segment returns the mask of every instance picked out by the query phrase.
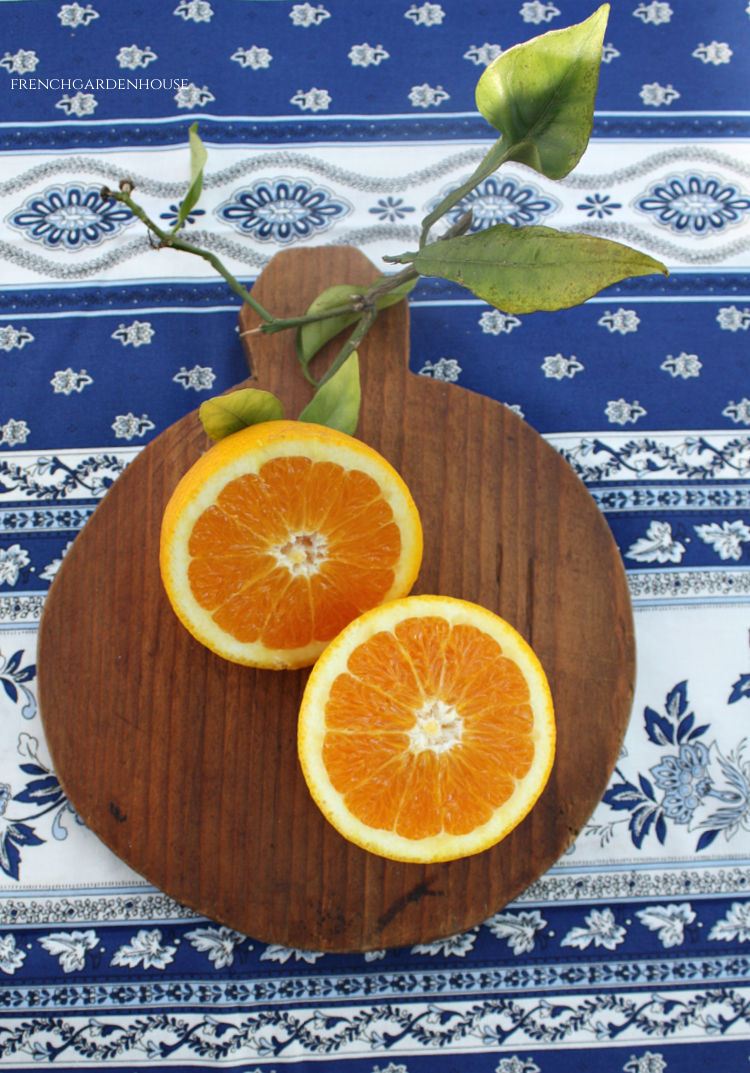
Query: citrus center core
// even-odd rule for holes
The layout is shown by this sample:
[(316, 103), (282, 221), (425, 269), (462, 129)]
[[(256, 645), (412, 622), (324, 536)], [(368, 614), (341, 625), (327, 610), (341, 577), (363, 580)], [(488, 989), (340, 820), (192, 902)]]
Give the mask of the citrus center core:
[(450, 749), (460, 741), (463, 733), (463, 721), (456, 708), (439, 699), (427, 700), (422, 707), (415, 712), (415, 724), (409, 732), (410, 747), (413, 752), (420, 752), (427, 749), (440, 753)]
[(309, 577), (317, 573), (326, 558), (328, 543), (324, 535), (318, 532), (295, 533), (282, 545), (278, 545), (272, 549), (280, 565), (286, 567), (293, 576), (303, 575)]

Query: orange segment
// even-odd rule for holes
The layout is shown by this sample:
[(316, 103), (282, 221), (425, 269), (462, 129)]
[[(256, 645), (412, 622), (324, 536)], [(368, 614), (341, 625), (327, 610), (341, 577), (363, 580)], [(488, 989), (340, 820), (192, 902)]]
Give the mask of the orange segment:
[(336, 634), (363, 611), (409, 592), (418, 572), (422, 553), (422, 533), (417, 509), (403, 480), (383, 457), (360, 441), (332, 429), (303, 422), (275, 421), (253, 426), (217, 442), (183, 477), (167, 505), (162, 523), (160, 563), (165, 590), (176, 613), (192, 635), (223, 658), (268, 669), (310, 665)]
[(507, 622), (482, 607), (451, 597), (410, 596), (376, 607), (350, 623), (320, 657), (309, 678), (300, 710), (298, 744), (302, 769), (313, 798), (329, 821), (351, 842), (390, 859), (427, 863), (457, 858), (484, 850), (504, 837), (530, 811), (548, 780), (554, 758), (555, 728), (552, 700), (545, 673), (531, 648)]

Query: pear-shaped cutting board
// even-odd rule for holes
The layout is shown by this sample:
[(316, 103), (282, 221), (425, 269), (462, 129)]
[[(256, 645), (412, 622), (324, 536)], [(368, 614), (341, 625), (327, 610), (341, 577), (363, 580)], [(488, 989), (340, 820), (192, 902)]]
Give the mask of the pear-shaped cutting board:
[[(307, 672), (256, 671), (223, 661), (195, 642), (177, 621), (162, 589), (157, 565), (161, 512), (179, 477), (210, 444), (193, 412), (148, 444), (116, 482), (72, 545), (50, 589), (40, 628), (39, 685), (42, 719), (56, 771), (75, 809), (94, 832), (137, 872), (187, 906), (260, 940), (314, 950), (362, 950), (431, 940), (473, 926), (490, 916), (542, 874), (567, 848), (606, 789), (629, 717), (635, 669), (632, 613), (621, 558), (604, 519), (569, 465), (530, 427), (499, 402), (408, 371), (408, 310), (404, 303), (381, 314), (359, 351), (363, 369), (363, 405), (358, 435), (383, 453), (401, 472), (418, 503), (425, 534), (425, 560), (414, 591), (458, 596), (483, 604), (509, 620), (534, 646), (550, 678), (558, 725), (557, 757), (548, 786), (527, 819), (498, 846), (470, 858), (428, 867), (387, 861), (350, 845), (324, 820), (309, 796), (296, 757), (296, 715)], [(253, 293), (277, 315), (297, 315), (327, 284), (370, 282), (378, 273), (361, 254), (343, 247), (280, 252), (263, 272)], [(252, 374), (249, 382), (280, 395), (288, 416), (298, 415), (311, 391), (298, 368), (292, 334), (247, 334), (258, 322), (245, 306), (239, 320)]]

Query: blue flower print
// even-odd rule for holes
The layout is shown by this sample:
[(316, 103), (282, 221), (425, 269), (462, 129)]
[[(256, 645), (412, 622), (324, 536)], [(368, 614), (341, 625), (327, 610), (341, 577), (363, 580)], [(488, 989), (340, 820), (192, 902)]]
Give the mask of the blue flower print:
[(595, 193), (586, 197), (582, 203), (577, 205), (577, 209), (585, 213), (589, 217), (594, 217), (602, 219), (610, 215), (617, 209), (622, 207), (621, 203), (613, 202), (609, 195)]
[(750, 674), (746, 673), (742, 673), (739, 677), (733, 684), (727, 703), (730, 704), (736, 703), (743, 698), (750, 699)]
[[(689, 825), (700, 800), (712, 790), (707, 777), (709, 750), (698, 741), (708, 730), (708, 725), (696, 725), (695, 715), (690, 710), (687, 694), (687, 682), (683, 681), (674, 686), (667, 696), (663, 714), (648, 706), (644, 709), (644, 724), (647, 738), (653, 744), (663, 749), (677, 748), (677, 755), (672, 750), (648, 771), (654, 782), (642, 773), (633, 780), (627, 779), (618, 768), (615, 773), (622, 781), (613, 783), (605, 794), (602, 800), (614, 810), (626, 813), (631, 837), (635, 846), (640, 849), (645, 838), (652, 829), (661, 845), (665, 843), (668, 831), (667, 820)], [(654, 785), (664, 792), (660, 800)], [(698, 849), (703, 848), (700, 839)]]
[[(26, 761), (19, 765), (19, 779), (24, 781), (23, 788), (15, 794), (8, 783), (0, 783), (0, 871), (14, 879), (19, 879), (23, 848), (42, 845), (45, 840), (37, 832), (37, 823), (44, 817), (51, 818), (50, 835), (58, 842), (69, 837), (65, 821), (71, 816), (79, 826), (84, 824), (67, 799), (54, 772), (38, 755), (39, 741), (33, 736), (23, 731), (18, 738), (17, 753)], [(26, 813), (19, 816), (10, 814), (19, 811)]]
[(352, 208), (342, 199), (336, 199), (326, 188), (313, 186), (310, 180), (279, 178), (272, 180), (260, 180), (252, 188), (239, 191), (217, 209), (217, 215), (241, 233), (263, 242), (277, 242), (285, 244), (308, 238), (331, 227), (336, 221), (349, 213)]
[(11, 798), (11, 787), (3, 782), (0, 786), (0, 870), (12, 879), (18, 879), (21, 856), (21, 847), (41, 845), (43, 841), (27, 823), (18, 820), (14, 821), (6, 818), (5, 813)]
[(50, 249), (61, 249), (70, 252), (96, 245), (116, 235), (136, 220), (130, 210), (116, 202), (101, 198), (100, 188), (73, 184), (49, 188), (41, 194), (35, 194), (28, 198), (22, 207), (12, 212), (7, 219), (8, 223), (32, 241), (41, 243)]
[[(544, 194), (531, 184), (518, 181), (512, 177), (501, 179), (491, 176), (459, 201), (445, 216), (453, 224), (471, 209), (473, 216), (471, 231), (476, 232), (501, 223), (517, 226), (538, 223), (541, 218), (555, 211), (560, 206), (556, 200)], [(443, 191), (432, 207), (456, 188), (452, 187)]]
[[(644, 709), (644, 727), (648, 743), (664, 751), (657, 763), (649, 767), (647, 775), (642, 773), (628, 779), (618, 766), (616, 773), (618, 779), (605, 792), (603, 802), (624, 817), (603, 825), (589, 825), (586, 833), (599, 836), (603, 844), (610, 838), (617, 823), (626, 822), (634, 845), (639, 849), (650, 831), (663, 846), (666, 842), (670, 824), (698, 833), (695, 851), (706, 850), (721, 834), (727, 842), (750, 826), (750, 762), (746, 756), (748, 740), (744, 739), (733, 749), (725, 754), (714, 740), (708, 745), (699, 740), (711, 729), (709, 724), (698, 725), (688, 702), (687, 681), (677, 684), (667, 695), (663, 713), (648, 706)], [(737, 702), (744, 683), (741, 676), (733, 685), (729, 703)]]
[(21, 665), (24, 659), (24, 650), (19, 650), (6, 657), (0, 649), (0, 682), (7, 697), (14, 703), (21, 703), (21, 714), (24, 719), (31, 719), (37, 712), (36, 702), (33, 694), (26, 683), (30, 682), (35, 676), (37, 667), (33, 664)]
[(707, 777), (709, 758), (709, 751), (701, 742), (685, 743), (680, 748), (678, 754), (665, 757), (659, 764), (650, 769), (657, 786), (666, 791), (662, 803), (665, 815), (679, 824), (688, 824), (699, 804), (712, 788), (711, 780)]
[(389, 197), (379, 199), (375, 206), (369, 209), (369, 213), (377, 215), (382, 220), (387, 220), (393, 222), (404, 218), (406, 214), (415, 211), (414, 207), (404, 205), (404, 199)]
[[(179, 212), (178, 206), (172, 203), (166, 212), (160, 214), (160, 218), (173, 225), (177, 223)], [(188, 224), (193, 224), (198, 216), (205, 215), (205, 210), (201, 209), (193, 208), (186, 217), (184, 223)]]
[(639, 211), (651, 215), (655, 222), (679, 234), (690, 234), (699, 237), (720, 231), (731, 225), (741, 223), (744, 217), (750, 210), (750, 197), (744, 195), (736, 186), (725, 183), (719, 178), (691, 173), (671, 177), (655, 185), (644, 195), (635, 200), (635, 206)]

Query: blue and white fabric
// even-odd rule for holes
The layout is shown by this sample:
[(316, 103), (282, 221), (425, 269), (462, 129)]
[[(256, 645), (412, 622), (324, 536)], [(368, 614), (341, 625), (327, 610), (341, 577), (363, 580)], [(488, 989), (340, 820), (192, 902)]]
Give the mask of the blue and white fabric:
[(151, 247), (142, 224), (100, 192), (129, 176), (152, 217), (173, 222), (188, 176), (187, 128), (196, 121), (209, 153), (203, 196), (185, 226), (194, 241), (218, 254), (248, 284), (279, 248), (352, 243), (374, 260), (413, 247), (423, 214), (468, 176), (495, 136), (475, 110), (473, 88), (484, 66), (513, 43), (587, 17), (591, 2), (420, 0), (178, 0), (134, 7), (109, 0), (10, 0), (0, 5), (0, 796), (0, 1061), (9, 1069), (234, 1069), (252, 1073), (330, 1069), (344, 1073), (670, 1073), (747, 1070), (750, 1053), (750, 8), (745, 0), (615, 0), (608, 25), (592, 143), (574, 173), (556, 184), (517, 164), (484, 181), (459, 207), (474, 209), (474, 225), (542, 223), (622, 240), (667, 262), (671, 274), (626, 281), (571, 311), (510, 317), (441, 280), (423, 280), (411, 295), (413, 371), (480, 391), (510, 405), (560, 451), (587, 485), (614, 532), (628, 573), (637, 630), (638, 678), (629, 732), (605, 796), (568, 854), (514, 902), (468, 933), (402, 949), (339, 955), (267, 945), (196, 916), (128, 870), (80, 823), (58, 784), (45, 743), (35, 685), (36, 632), (47, 589), (68, 548), (102, 496), (143, 445), (205, 398), (245, 378), (237, 331), (238, 300), (203, 261)]

